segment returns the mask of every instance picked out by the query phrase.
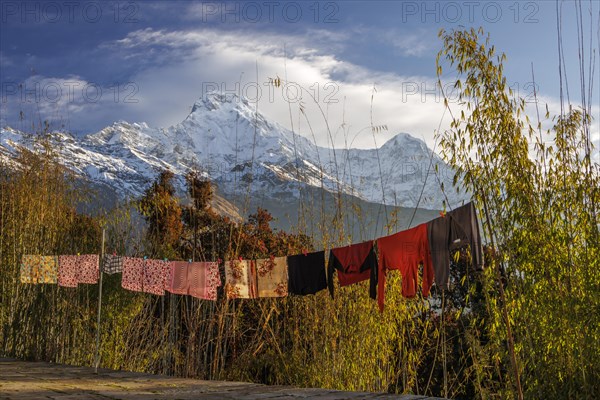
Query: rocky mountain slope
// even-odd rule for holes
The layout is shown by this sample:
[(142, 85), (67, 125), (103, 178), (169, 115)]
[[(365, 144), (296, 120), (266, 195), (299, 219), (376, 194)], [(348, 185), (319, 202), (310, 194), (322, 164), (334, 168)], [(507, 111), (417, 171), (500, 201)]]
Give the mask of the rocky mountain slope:
[[(431, 153), (424, 142), (405, 133), (400, 133), (377, 149), (330, 149), (317, 146), (305, 137), (296, 134), (256, 113), (248, 102), (233, 95), (211, 94), (196, 102), (187, 118), (179, 124), (166, 128), (153, 128), (144, 123), (117, 122), (95, 133), (79, 138), (60, 132), (53, 132), (53, 143), (63, 163), (88, 180), (109, 185), (121, 196), (139, 196), (162, 168), (171, 169), (179, 178), (192, 168), (198, 169), (217, 184), (225, 197), (238, 197), (242, 196), (297, 199), (304, 188), (311, 187), (353, 196), (368, 202), (414, 208), (422, 192), (418, 207), (428, 209), (441, 209), (444, 196), (440, 188), (440, 180), (446, 180), (445, 187), (449, 188), (453, 172), (437, 155)], [(0, 132), (0, 154), (11, 155), (20, 145), (33, 149), (35, 137), (5, 126)], [(465, 197), (448, 189), (449, 202), (456, 204)]]

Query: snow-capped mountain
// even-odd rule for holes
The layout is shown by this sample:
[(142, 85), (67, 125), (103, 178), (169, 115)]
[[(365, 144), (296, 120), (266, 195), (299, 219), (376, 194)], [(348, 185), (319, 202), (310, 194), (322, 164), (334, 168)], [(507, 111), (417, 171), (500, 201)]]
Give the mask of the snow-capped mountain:
[[(467, 196), (457, 194), (451, 188), (452, 170), (420, 140), (405, 133), (398, 134), (378, 149), (331, 149), (317, 146), (307, 138), (296, 134), (256, 112), (247, 101), (233, 95), (211, 94), (196, 102), (187, 118), (179, 124), (166, 128), (153, 128), (144, 123), (117, 122), (96, 133), (79, 138), (60, 132), (52, 133), (53, 141), (62, 162), (82, 176), (99, 183), (108, 184), (123, 196), (138, 196), (144, 191), (160, 169), (167, 168), (181, 177), (192, 168), (198, 169), (214, 181), (225, 196), (268, 196), (272, 199), (298, 197), (304, 188), (313, 187), (354, 196), (366, 201), (414, 208), (419, 198), (419, 208), (441, 209), (444, 197), (440, 185), (440, 180), (444, 181), (450, 203), (454, 205)], [(35, 137), (5, 126), (0, 132), (0, 157), (8, 158), (20, 146), (35, 148)]]

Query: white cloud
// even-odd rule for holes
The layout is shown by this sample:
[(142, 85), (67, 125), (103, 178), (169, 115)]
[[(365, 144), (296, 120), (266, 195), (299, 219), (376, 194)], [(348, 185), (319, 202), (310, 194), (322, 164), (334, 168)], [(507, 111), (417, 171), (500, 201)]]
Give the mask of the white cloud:
[(389, 30), (382, 34), (386, 39), (400, 55), (405, 56), (420, 57), (426, 54), (430, 54), (434, 49), (434, 45), (438, 44), (435, 36), (428, 31), (419, 28), (418, 32), (408, 34), (395, 30)]
[(2, 112), (10, 119), (16, 119), (22, 116), (23, 124), (17, 128), (40, 131), (47, 121), (52, 129), (60, 130), (65, 129), (71, 131), (70, 122), (76, 122), (80, 125), (87, 126), (96, 126), (114, 117), (133, 96), (130, 95), (135, 92), (135, 88), (126, 86), (114, 87), (101, 85), (84, 79), (78, 76), (58, 77), (47, 77), (39, 75), (34, 75), (22, 82), (3, 82), (2, 103), (3, 108)]
[[(203, 29), (192, 31), (157, 31), (146, 29), (133, 32), (123, 39), (105, 45), (116, 51), (125, 52), (143, 58), (159, 57), (166, 62), (144, 69), (133, 78), (140, 89), (138, 104), (128, 105), (133, 117), (146, 121), (153, 125), (167, 126), (181, 121), (186, 116), (190, 106), (210, 88), (216, 87), (252, 98), (256, 97), (257, 83), (261, 94), (257, 109), (269, 117), (303, 135), (312, 138), (308, 123), (312, 126), (318, 145), (329, 145), (330, 139), (326, 129), (328, 124), (337, 147), (352, 142), (353, 146), (365, 148), (374, 146), (374, 139), (370, 129), (371, 111), (371, 97), (374, 84), (377, 89), (372, 106), (374, 125), (387, 125), (388, 131), (377, 134), (376, 141), (379, 146), (399, 132), (407, 132), (424, 139), (433, 147), (433, 135), (443, 113), (442, 100), (422, 91), (435, 90), (435, 80), (427, 77), (409, 76), (374, 71), (339, 59), (313, 38), (318, 37), (333, 37), (341, 43), (345, 35), (327, 34), (321, 30), (302, 37), (277, 33), (246, 31), (222, 31), (215, 29)], [(267, 86), (268, 79), (278, 77), (286, 82), (285, 91)], [(300, 105), (294, 94), (298, 85), (302, 87), (302, 105), (306, 115), (300, 113)]]
[[(152, 67), (139, 73), (135, 79), (140, 89), (140, 103), (135, 105), (137, 118), (156, 125), (166, 126), (179, 122), (186, 116), (192, 103), (201, 96), (206, 89), (216, 87), (252, 98), (256, 97), (257, 81), (261, 95), (257, 109), (269, 117), (305, 136), (312, 138), (311, 127), (319, 145), (330, 146), (332, 137), (336, 147), (347, 146), (367, 148), (379, 146), (399, 132), (406, 132), (425, 140), (429, 147), (435, 146), (434, 131), (448, 129), (451, 119), (450, 114), (444, 112), (443, 100), (434, 77), (420, 76), (409, 76), (372, 70), (340, 59), (328, 47), (313, 39), (318, 36), (329, 37), (326, 31), (313, 32), (302, 37), (285, 34), (239, 30), (226, 32), (216, 29), (203, 29), (192, 31), (155, 31), (148, 29), (131, 33), (124, 39), (110, 45), (138, 53), (148, 54), (148, 49), (158, 46), (173, 60), (170, 64)], [(395, 46), (415, 54), (427, 51), (425, 42), (432, 40), (423, 32), (405, 36), (391, 32), (386, 40), (396, 40)], [(555, 99), (538, 95), (542, 120), (548, 103), (551, 116), (560, 114), (560, 105)], [(287, 92), (267, 86), (268, 79), (277, 77), (289, 83)], [(372, 114), (375, 126), (385, 125), (388, 129), (373, 136), (370, 127)], [(297, 85), (301, 85), (303, 114), (295, 95)], [(536, 122), (535, 108), (530, 103), (527, 110), (532, 123)], [(347, 36), (331, 34), (335, 43), (343, 43)], [(592, 126), (592, 139), (598, 135), (598, 120)], [(543, 120), (543, 129), (551, 129), (553, 121)], [(450, 87), (444, 87), (451, 98)], [(459, 108), (454, 104), (455, 115)], [(516, 93), (524, 97), (528, 93)]]

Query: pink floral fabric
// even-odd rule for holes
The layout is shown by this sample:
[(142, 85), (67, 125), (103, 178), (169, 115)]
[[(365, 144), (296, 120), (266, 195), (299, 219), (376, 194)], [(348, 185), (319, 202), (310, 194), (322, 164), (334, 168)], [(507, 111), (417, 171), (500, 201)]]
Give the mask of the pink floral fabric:
[(98, 283), (99, 265), (99, 255), (62, 255), (58, 257), (58, 285), (65, 287), (77, 287), (79, 283), (94, 284)]
[(74, 255), (61, 255), (58, 259), (58, 285), (64, 287), (78, 287), (78, 257)]
[(147, 293), (164, 296), (165, 285), (169, 272), (170, 263), (168, 261), (147, 259), (149, 260), (145, 260), (143, 278), (143, 291)]
[(207, 263), (207, 290), (205, 300), (211, 300), (216, 301), (217, 297), (217, 288), (221, 286), (222, 284), (218, 263), (216, 261)]
[(169, 275), (170, 262), (161, 260), (146, 260), (141, 258), (123, 257), (122, 287), (128, 290), (149, 293), (159, 295), (164, 295), (165, 286)]
[(89, 284), (97, 284), (99, 276), (99, 255), (95, 254), (84, 255), (78, 256), (78, 283)]
[(122, 287), (128, 290), (141, 292), (143, 289), (144, 259), (133, 257), (123, 257)]

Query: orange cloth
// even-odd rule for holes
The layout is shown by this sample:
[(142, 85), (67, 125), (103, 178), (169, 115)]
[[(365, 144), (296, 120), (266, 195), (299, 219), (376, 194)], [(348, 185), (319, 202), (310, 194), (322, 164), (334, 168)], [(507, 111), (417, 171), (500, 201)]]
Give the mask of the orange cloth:
[(275, 257), (271, 258), (255, 260), (257, 280), (257, 297), (285, 297), (288, 293), (288, 282), (287, 259), (286, 257)]
[(424, 296), (428, 296), (434, 277), (433, 269), (429, 247), (427, 229), (427, 224), (425, 223), (413, 228), (399, 232), (395, 234), (378, 239), (377, 243), (379, 254), (379, 264), (378, 293), (377, 298), (380, 311), (382, 312), (384, 308), (385, 284), (386, 270), (399, 269), (402, 277), (402, 294), (406, 297), (415, 297), (418, 279), (418, 265), (423, 263), (423, 271), (422, 292)]

